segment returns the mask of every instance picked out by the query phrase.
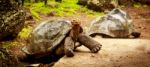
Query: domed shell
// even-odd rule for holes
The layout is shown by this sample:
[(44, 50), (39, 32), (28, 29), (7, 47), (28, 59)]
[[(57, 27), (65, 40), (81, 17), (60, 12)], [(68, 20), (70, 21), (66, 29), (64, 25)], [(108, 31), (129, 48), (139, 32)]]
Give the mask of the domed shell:
[(92, 21), (90, 28), (88, 32), (89, 36), (90, 35), (97, 33), (103, 34), (113, 37), (127, 37), (132, 33), (133, 29), (133, 24), (131, 19), (129, 15), (125, 12), (119, 9), (114, 9), (105, 16), (96, 18), (94, 21)]
[(66, 36), (66, 35), (70, 30), (72, 27), (71, 22), (66, 20), (49, 20), (44, 22), (43, 22), (36, 27), (31, 33), (29, 37), (28, 42), (29, 42), (27, 46), (23, 48), (23, 51), (28, 54), (33, 54), (43, 52), (49, 51), (53, 52), (54, 49), (58, 46), (59, 46), (59, 45)]

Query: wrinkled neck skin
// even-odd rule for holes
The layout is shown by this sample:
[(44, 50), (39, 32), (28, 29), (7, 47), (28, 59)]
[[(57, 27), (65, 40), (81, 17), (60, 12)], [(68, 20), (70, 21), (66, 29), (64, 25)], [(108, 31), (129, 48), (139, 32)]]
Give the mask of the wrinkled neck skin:
[(70, 35), (75, 42), (77, 41), (78, 35), (79, 35), (81, 30), (81, 26), (80, 26), (79, 22), (73, 21), (72, 24), (72, 28), (70, 32)]

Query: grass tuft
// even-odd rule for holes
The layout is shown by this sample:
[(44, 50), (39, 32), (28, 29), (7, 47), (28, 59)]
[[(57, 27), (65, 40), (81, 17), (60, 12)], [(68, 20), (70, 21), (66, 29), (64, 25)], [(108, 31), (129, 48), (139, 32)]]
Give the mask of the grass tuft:
[(20, 33), (19, 32), (18, 37), (26, 39), (26, 37), (27, 39), (29, 35), (32, 30), (32, 27), (28, 26), (26, 27), (24, 27)]

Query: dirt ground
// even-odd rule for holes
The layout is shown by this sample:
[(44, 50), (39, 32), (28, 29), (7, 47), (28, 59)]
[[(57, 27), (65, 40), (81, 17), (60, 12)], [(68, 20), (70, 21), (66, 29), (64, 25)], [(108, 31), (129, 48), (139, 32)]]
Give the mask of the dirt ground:
[(93, 38), (97, 41), (102, 44), (102, 49), (97, 53), (90, 53), (90, 52), (87, 48), (83, 46), (78, 48), (76, 52), (75, 51), (75, 56), (70, 58), (66, 57), (66, 56), (60, 59), (53, 67), (150, 67), (150, 54), (147, 54), (145, 51), (145, 45), (149, 45), (150, 41), (150, 40), (138, 39), (105, 39), (97, 37), (98, 38)]
[(135, 8), (132, 7), (128, 8), (124, 8), (125, 11), (127, 11), (133, 20), (135, 27), (136, 31), (142, 32), (141, 33), (141, 37), (139, 38), (146, 39), (150, 39), (150, 7), (145, 7)]
[[(102, 49), (99, 53), (95, 54), (89, 53), (90, 52), (87, 48), (83, 47), (80, 47), (78, 51), (74, 54), (76, 54), (73, 58), (69, 58), (65, 57), (61, 58), (54, 66), (55, 67), (90, 67), (150, 67), (150, 54), (147, 54), (145, 51), (145, 45), (148, 44), (148, 46), (150, 42), (149, 38), (150, 40), (150, 7), (133, 8), (131, 7), (129, 8), (123, 8), (123, 10), (127, 11), (133, 20), (133, 22), (135, 26), (135, 30), (141, 33), (141, 34), (140, 38), (136, 39), (107, 39), (95, 38), (95, 40), (96, 40), (103, 45), (102, 48)], [(89, 26), (91, 21), (97, 17), (90, 17), (90, 18), (83, 15), (79, 16), (81, 23), (84, 28), (85, 26), (85, 28)]]

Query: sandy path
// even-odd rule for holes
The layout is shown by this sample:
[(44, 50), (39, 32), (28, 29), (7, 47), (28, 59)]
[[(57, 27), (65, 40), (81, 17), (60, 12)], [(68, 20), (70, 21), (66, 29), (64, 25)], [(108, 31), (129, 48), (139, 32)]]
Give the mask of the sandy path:
[(144, 49), (146, 44), (150, 45), (150, 40), (138, 39), (107, 39), (97, 38), (93, 38), (102, 44), (103, 46), (102, 45), (102, 50), (95, 54), (91, 53), (90, 52), (88, 49), (83, 46), (78, 48), (76, 52), (74, 57), (70, 58), (66, 57), (61, 58), (54, 66), (55, 67), (150, 67), (150, 54), (145, 53)]

